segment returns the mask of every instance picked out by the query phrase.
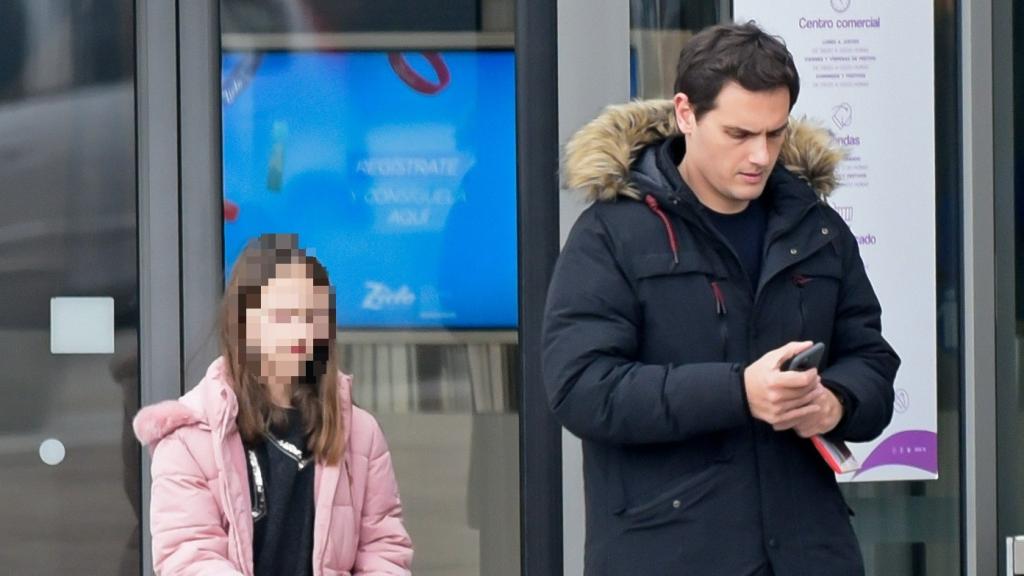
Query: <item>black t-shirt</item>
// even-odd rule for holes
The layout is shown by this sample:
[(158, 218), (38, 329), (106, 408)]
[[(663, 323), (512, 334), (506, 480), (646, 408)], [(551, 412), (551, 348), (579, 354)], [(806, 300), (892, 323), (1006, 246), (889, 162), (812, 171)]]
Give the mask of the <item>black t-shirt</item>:
[(763, 198), (757, 198), (749, 203), (748, 207), (741, 212), (734, 214), (721, 214), (709, 209), (707, 213), (709, 219), (718, 231), (724, 236), (738, 256), (752, 286), (755, 291), (759, 278), (762, 265), (762, 256), (768, 216)]
[[(280, 575), (313, 576), (312, 559), (314, 515), (315, 510), (314, 495), (315, 463), (308, 450), (300, 413), (289, 408), (287, 426), (273, 430), (260, 444), (246, 447), (246, 457), (248, 462), (250, 494), (253, 503), (254, 521), (253, 555), (255, 576), (275, 576)], [(254, 469), (253, 456), (258, 463), (258, 471)]]

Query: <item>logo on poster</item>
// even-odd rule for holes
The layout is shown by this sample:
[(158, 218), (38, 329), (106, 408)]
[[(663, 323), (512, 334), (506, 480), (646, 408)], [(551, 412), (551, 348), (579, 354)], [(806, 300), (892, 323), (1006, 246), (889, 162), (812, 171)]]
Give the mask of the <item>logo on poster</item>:
[(385, 309), (406, 308), (410, 306), (415, 302), (416, 298), (408, 286), (404, 285), (396, 290), (391, 288), (385, 284), (378, 282), (368, 281), (363, 285), (367, 288), (367, 292), (362, 303), (362, 308), (366, 310), (380, 311)]
[(910, 396), (906, 389), (897, 389), (895, 393), (894, 408), (897, 413), (902, 414), (907, 412), (910, 406)]
[(837, 129), (843, 129), (852, 125), (853, 117), (852, 105), (844, 102), (832, 108), (832, 120)]
[(834, 10), (839, 13), (844, 12), (849, 9), (852, 0), (831, 0), (831, 5)]

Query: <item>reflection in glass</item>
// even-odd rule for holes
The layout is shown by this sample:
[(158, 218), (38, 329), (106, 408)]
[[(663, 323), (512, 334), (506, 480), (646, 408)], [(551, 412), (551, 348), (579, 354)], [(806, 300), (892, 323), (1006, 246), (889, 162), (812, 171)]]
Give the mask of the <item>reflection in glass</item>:
[[(131, 432), (130, 420), (138, 408), (138, 342), (134, 87), (134, 4), (128, 0), (13, 0), (0, 2), (0, 197), (0, 341), (4, 370), (0, 392), (0, 510), (0, 566), (9, 574), (140, 574), (140, 450)], [(50, 299), (59, 296), (112, 297), (114, 304), (114, 354), (50, 354)], [(48, 448), (63, 447), (63, 457)]]

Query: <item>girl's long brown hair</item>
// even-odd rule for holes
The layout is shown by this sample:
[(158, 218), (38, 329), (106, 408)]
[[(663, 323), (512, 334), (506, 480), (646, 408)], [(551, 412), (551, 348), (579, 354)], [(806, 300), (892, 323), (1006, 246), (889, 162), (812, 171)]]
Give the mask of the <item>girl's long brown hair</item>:
[(258, 354), (251, 354), (246, 343), (246, 310), (260, 308), (262, 290), (276, 274), (279, 266), (292, 264), (304, 265), (307, 276), (315, 285), (329, 288), (329, 337), (314, 341), (313, 359), (305, 364), (305, 372), (292, 388), (292, 404), (301, 414), (309, 441), (308, 448), (319, 461), (332, 465), (339, 463), (345, 450), (340, 409), (338, 375), (335, 340), (336, 328), (335, 293), (329, 282), (327, 271), (317, 259), (298, 247), (298, 237), (293, 234), (265, 234), (250, 242), (235, 264), (222, 302), (220, 347), (231, 373), (233, 388), (238, 400), (237, 426), (243, 441), (250, 444), (260, 442), (272, 424), (284, 424), (285, 413), (271, 402), (268, 390), (259, 380), (260, 359)]

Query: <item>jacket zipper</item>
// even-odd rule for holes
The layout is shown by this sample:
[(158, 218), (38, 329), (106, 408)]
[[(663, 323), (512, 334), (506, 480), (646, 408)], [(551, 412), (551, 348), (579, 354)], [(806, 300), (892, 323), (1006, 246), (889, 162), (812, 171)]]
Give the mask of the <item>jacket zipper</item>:
[(800, 336), (804, 337), (805, 333), (807, 313), (806, 309), (804, 293), (804, 288), (812, 279), (800, 274), (794, 274), (792, 279), (797, 288), (799, 304)]
[(716, 305), (716, 314), (718, 322), (720, 338), (722, 345), (722, 360), (727, 362), (728, 356), (728, 328), (727, 311), (724, 293), (716, 280), (711, 280), (710, 285)]

